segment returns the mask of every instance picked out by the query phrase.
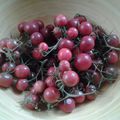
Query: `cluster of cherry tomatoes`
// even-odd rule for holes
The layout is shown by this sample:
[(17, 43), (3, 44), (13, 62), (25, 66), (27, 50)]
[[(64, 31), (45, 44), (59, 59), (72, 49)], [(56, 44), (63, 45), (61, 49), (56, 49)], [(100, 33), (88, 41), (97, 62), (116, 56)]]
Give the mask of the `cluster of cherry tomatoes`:
[(85, 16), (77, 14), (72, 19), (68, 19), (65, 15), (59, 13), (54, 19), (54, 24), (50, 24), (45, 26), (43, 21), (39, 20), (34, 20), (25, 22), (21, 22), (18, 26), (18, 29), (20, 33), (19, 37), (15, 38), (5, 38), (0, 41), (0, 62), (1, 66), (0, 81), (0, 87), (7, 88), (11, 87), (21, 92), (26, 92), (26, 94), (23, 102), (23, 106), (29, 109), (33, 110), (52, 109), (55, 107), (66, 113), (72, 112), (75, 107), (79, 104), (81, 104), (88, 100), (90, 101), (96, 98), (97, 91), (107, 82), (112, 82), (116, 79), (118, 74), (117, 69), (114, 65), (118, 62), (118, 54), (120, 42), (118, 37), (114, 34), (107, 34), (100, 26), (96, 25), (89, 21)]

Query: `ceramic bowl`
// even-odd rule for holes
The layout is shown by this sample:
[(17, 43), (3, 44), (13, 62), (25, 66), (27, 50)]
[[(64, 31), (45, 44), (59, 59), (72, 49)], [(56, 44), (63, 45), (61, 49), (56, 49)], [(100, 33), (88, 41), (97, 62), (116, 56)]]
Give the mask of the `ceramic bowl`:
[[(59, 13), (62, 13), (70, 17), (73, 17), (76, 13), (80, 13), (85, 15), (91, 19), (92, 20), (96, 21), (96, 23), (104, 27), (108, 32), (112, 32), (118, 34), (119, 37), (120, 29), (120, 1), (118, 0), (0, 0), (0, 38), (7, 37), (11, 34), (11, 32), (16, 30), (17, 28), (17, 24), (22, 21), (26, 20), (30, 20), (35, 18), (39, 18), (45, 21), (46, 24), (49, 23), (53, 22), (53, 17)], [(29, 111), (22, 108), (20, 104), (23, 98), (23, 94), (21, 95), (14, 94), (12, 90), (11, 89), (3, 90), (0, 89), (0, 120), (119, 120), (120, 118), (120, 76), (117, 81), (106, 89), (107, 90), (102, 91), (94, 101), (86, 104), (81, 105), (74, 110), (71, 114), (65, 114), (59, 111), (53, 111), (35, 112)]]

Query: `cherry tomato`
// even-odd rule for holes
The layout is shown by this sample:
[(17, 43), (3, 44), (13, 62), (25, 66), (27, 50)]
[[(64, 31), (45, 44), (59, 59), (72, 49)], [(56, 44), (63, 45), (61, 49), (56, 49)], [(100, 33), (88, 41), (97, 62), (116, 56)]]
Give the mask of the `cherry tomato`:
[(30, 110), (34, 110), (39, 101), (39, 100), (38, 96), (30, 93), (29, 93), (25, 95), (24, 102), (24, 107)]
[(32, 52), (32, 57), (37, 60), (41, 60), (43, 57), (42, 52), (41, 54), (38, 48), (34, 48)]
[(66, 48), (63, 48), (59, 50), (58, 54), (58, 58), (61, 62), (61, 60), (66, 60), (70, 61), (72, 58), (72, 54), (70, 50)]
[(37, 45), (39, 45), (42, 41), (43, 43), (44, 39), (41, 33), (37, 32), (34, 32), (31, 36), (31, 40), (32, 44), (36, 46)]
[(47, 74), (49, 77), (50, 75), (53, 76), (54, 75), (56, 71), (54, 67), (53, 68), (52, 66), (48, 69)]
[(66, 25), (68, 21), (66, 17), (67, 16), (62, 15), (64, 14), (60, 14), (56, 16), (54, 20), (54, 24), (57, 26), (65, 26)]
[(20, 33), (23, 33), (24, 31), (24, 26), (26, 22), (20, 22), (22, 23), (18, 24), (18, 29)]
[(33, 86), (33, 88), (31, 92), (34, 94), (38, 94), (43, 92), (45, 88), (45, 82), (44, 82), (40, 80), (39, 80), (35, 82)]
[(95, 45), (94, 39), (92, 37), (88, 36), (84, 36), (82, 39), (82, 41), (80, 43), (80, 50), (84, 52), (85, 52), (89, 51), (93, 49)]
[(70, 19), (67, 24), (68, 29), (69, 28), (73, 27), (78, 28), (79, 22), (79, 20), (77, 19), (72, 18), (74, 19)]
[(78, 35), (78, 30), (74, 27), (70, 27), (72, 28), (69, 28), (67, 32), (68, 38), (73, 39), (75, 39)]
[(91, 66), (92, 64), (92, 60), (90, 56), (88, 54), (84, 53), (80, 53), (75, 59), (74, 64), (76, 68), (80, 71), (84, 71), (88, 70)]
[[(96, 91), (96, 87), (94, 85), (90, 85), (86, 87), (86, 93), (90, 93)], [(96, 98), (96, 94), (94, 93), (86, 96), (89, 101), (90, 99), (90, 101), (95, 99)]]
[(69, 70), (71, 71), (66, 71), (63, 73), (62, 80), (66, 86), (71, 87), (75, 86), (76, 85), (77, 85), (80, 80), (79, 76), (78, 75), (75, 71), (73, 71)]
[(85, 98), (85, 94), (84, 96), (82, 91), (80, 91), (76, 90), (75, 93), (75, 95), (81, 95), (79, 97), (75, 97), (75, 102), (80, 104), (84, 102), (86, 97)]
[(108, 44), (114, 47), (118, 47), (118, 46), (120, 43), (120, 41), (117, 35), (113, 34), (111, 35), (110, 35), (108, 40)]
[(2, 65), (2, 70), (3, 72), (7, 71), (11, 72), (12, 70), (13, 72), (16, 66), (15, 64), (10, 62), (7, 62)]
[(2, 72), (4, 73), (0, 73), (0, 86), (6, 88), (7, 88), (11, 86), (13, 82), (13, 76), (8, 73)]
[(15, 70), (14, 74), (15, 72), (15, 76), (22, 79), (26, 78), (30, 75), (30, 71), (29, 67), (23, 64), (16, 66)]
[(39, 25), (37, 23), (33, 22), (29, 21), (31, 22), (26, 22), (24, 26), (24, 31), (30, 34), (30, 35), (34, 33), (35, 32), (39, 32)]
[(118, 62), (119, 59), (118, 54), (117, 52), (113, 50), (114, 51), (109, 52), (108, 55), (108, 61), (110, 64), (114, 64)]
[(28, 87), (29, 86), (28, 81), (27, 79), (19, 79), (16, 85), (17, 90), (21, 91), (25, 91)]
[(71, 113), (75, 107), (75, 103), (74, 99), (70, 98), (67, 98), (67, 99), (60, 103), (59, 106), (58, 106), (60, 110), (66, 113)]
[(67, 48), (71, 50), (72, 50), (74, 46), (74, 42), (68, 39), (65, 38), (61, 40), (58, 47), (59, 50), (63, 48)]
[(71, 68), (69, 61), (65, 60), (61, 60), (63, 61), (60, 61), (59, 66), (59, 70), (62, 72), (70, 70)]
[(48, 76), (45, 80), (45, 82), (48, 88), (49, 87), (55, 87), (56, 86), (55, 82), (55, 78), (52, 76)]
[(43, 94), (43, 96), (46, 102), (50, 103), (54, 103), (57, 102), (58, 98), (59, 100), (60, 94), (60, 93), (58, 89), (54, 87), (50, 87), (46, 88)]
[(82, 22), (78, 27), (78, 29), (81, 35), (90, 35), (92, 32), (92, 28), (93, 30), (91, 23), (87, 22)]

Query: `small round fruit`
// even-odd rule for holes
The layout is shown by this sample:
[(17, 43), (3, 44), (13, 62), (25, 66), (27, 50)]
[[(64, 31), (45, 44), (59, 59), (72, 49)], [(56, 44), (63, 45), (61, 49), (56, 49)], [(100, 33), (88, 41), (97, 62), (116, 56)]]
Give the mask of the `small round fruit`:
[(75, 57), (74, 64), (77, 70), (78, 69), (80, 71), (84, 71), (88, 70), (91, 66), (92, 64), (92, 60), (90, 56), (88, 54), (84, 53), (80, 53), (76, 58)]
[(32, 34), (35, 32), (39, 32), (39, 25), (37, 23), (33, 22), (26, 22), (24, 26), (24, 31), (31, 35)]
[(100, 83), (101, 77), (100, 73), (96, 71), (92, 71), (91, 73), (92, 79), (93, 84), (98, 85)]
[(20, 22), (22, 23), (18, 24), (18, 29), (20, 33), (23, 33), (24, 32), (24, 28), (25, 22)]
[(43, 42), (41, 42), (38, 47), (39, 50), (42, 51), (48, 51), (49, 48), (48, 47), (47, 43)]
[(14, 63), (8, 62), (10, 63), (7, 62), (2, 65), (2, 70), (3, 72), (7, 71), (11, 72), (12, 70), (13, 72), (16, 66)]
[(61, 27), (66, 25), (68, 21), (66, 17), (67, 16), (62, 15), (64, 14), (60, 14), (56, 16), (54, 20), (54, 24), (57, 26), (60, 26)]
[(69, 28), (73, 27), (78, 28), (79, 22), (79, 20), (77, 19), (72, 18), (74, 19), (70, 19), (67, 24), (68, 29)]
[(63, 48), (67, 48), (71, 50), (72, 50), (74, 46), (74, 42), (68, 39), (65, 38), (61, 40), (58, 47), (59, 50)]
[(41, 20), (33, 20), (33, 22), (37, 23), (39, 25), (39, 29), (45, 28), (44, 27), (44, 22)]
[(80, 79), (78, 75), (75, 71), (73, 71), (69, 70), (71, 71), (66, 71), (63, 73), (62, 80), (67, 87), (72, 87), (77, 85), (80, 80)]
[(80, 23), (88, 21), (87, 20), (87, 18), (83, 15), (80, 15), (73, 17), (79, 21), (79, 23)]
[(76, 97), (74, 98), (76, 103), (81, 104), (84, 102), (86, 97), (85, 96), (83, 92), (81, 91), (77, 91), (79, 90), (75, 91), (75, 95), (79, 95), (79, 97)]
[(12, 40), (9, 38), (4, 38), (0, 40), (0, 48), (6, 48), (7, 47), (7, 43)]
[(48, 76), (45, 80), (45, 82), (48, 88), (49, 87), (55, 87), (56, 86), (55, 82), (55, 78), (52, 76)]
[(25, 94), (24, 103), (25, 104), (23, 104), (25, 108), (26, 108), (30, 110), (34, 110), (39, 101), (39, 100), (38, 96), (30, 93), (29, 92), (26, 96)]
[(31, 35), (31, 39), (32, 45), (36, 45), (35, 46), (40, 44), (40, 43), (44, 41), (44, 39), (41, 33), (37, 32), (35, 32)]
[(6, 88), (7, 88), (11, 86), (13, 82), (13, 76), (8, 73), (2, 72), (4, 73), (0, 73), (0, 86)]
[(90, 36), (85, 36), (81, 39), (83, 40), (80, 42), (80, 50), (84, 52), (85, 52), (89, 51), (93, 49), (95, 45), (94, 39)]
[(71, 113), (75, 107), (75, 103), (74, 99), (70, 98), (65, 99), (63, 102), (60, 103), (58, 107), (59, 107), (60, 110), (66, 113)]
[(55, 67), (49, 67), (48, 72), (47, 70), (47, 75), (50, 76), (50, 75), (53, 76), (54, 75), (56, 71)]
[(120, 41), (117, 35), (113, 34), (111, 36), (110, 34), (108, 41), (107, 41), (109, 45), (113, 46), (114, 47), (118, 47), (118, 46), (120, 43)]
[(15, 58), (15, 59), (19, 59), (20, 57), (20, 52), (17, 50), (15, 50), (13, 54)]
[(16, 72), (14, 72), (16, 77), (22, 79), (26, 78), (30, 75), (30, 71), (29, 67), (23, 64), (16, 66), (15, 71)]
[(40, 30), (40, 32), (43, 36), (45, 38), (49, 38), (49, 37), (51, 33), (47, 28), (44, 28)]
[(58, 58), (61, 62), (61, 60), (65, 60), (70, 61), (72, 58), (72, 54), (70, 50), (66, 48), (63, 48), (59, 50), (58, 54)]
[(108, 77), (108, 81), (110, 79), (116, 79), (118, 76), (118, 68), (114, 66), (108, 66), (104, 69), (105, 73), (104, 75), (107, 79)]
[(108, 53), (108, 62), (111, 64), (113, 64), (117, 63), (119, 59), (118, 54), (116, 51), (112, 51)]
[(65, 60), (61, 60), (63, 61), (60, 61), (59, 66), (59, 70), (62, 72), (70, 70), (71, 68), (69, 61)]
[(9, 40), (6, 44), (7, 48), (9, 49), (13, 49), (17, 48), (18, 44), (16, 40)]
[(54, 87), (49, 87), (47, 88), (46, 88), (43, 94), (43, 96), (46, 102), (50, 103), (54, 103), (57, 102), (57, 101), (60, 97), (60, 93), (58, 89)]
[(93, 85), (90, 85), (86, 87), (86, 93), (93, 93), (91, 94), (86, 96), (87, 99), (90, 100), (90, 101), (95, 99), (96, 97), (96, 93), (95, 95), (96, 89), (97, 88)]
[(33, 90), (34, 92), (32, 93), (37, 94), (38, 94), (43, 92), (45, 88), (45, 82), (44, 82), (40, 80), (39, 80), (35, 82), (33, 86)]
[(29, 86), (28, 81), (27, 79), (19, 79), (16, 85), (17, 90), (21, 91), (21, 92), (26, 90), (28, 87)]
[(67, 32), (68, 38), (73, 39), (77, 37), (78, 35), (78, 30), (74, 27), (70, 27), (72, 28), (69, 28)]
[(2, 49), (6, 47), (6, 43), (3, 39), (1, 40), (0, 41), (0, 48)]
[(90, 35), (92, 32), (92, 28), (93, 30), (91, 23), (87, 22), (82, 22), (78, 27), (78, 29), (81, 35), (85, 36), (86, 35)]
[(37, 60), (41, 60), (43, 57), (42, 52), (41, 54), (38, 48), (34, 48), (32, 52), (32, 57)]
[(54, 34), (56, 38), (60, 38), (62, 36), (62, 32), (60, 28), (59, 27), (55, 27), (53, 31), (53, 35)]

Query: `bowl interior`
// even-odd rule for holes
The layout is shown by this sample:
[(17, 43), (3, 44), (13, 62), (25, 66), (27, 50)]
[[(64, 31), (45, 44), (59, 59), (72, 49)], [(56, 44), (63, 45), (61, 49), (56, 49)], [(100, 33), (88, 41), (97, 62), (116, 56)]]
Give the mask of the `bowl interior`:
[[(102, 26), (109, 32), (117, 33), (119, 37), (120, 29), (119, 30), (120, 26), (119, 24), (120, 18), (119, 10), (120, 12), (119, 2), (120, 4), (119, 0), (113, 0), (115, 1), (109, 0), (100, 0), (102, 1), (94, 0), (74, 0), (76, 1), (70, 0), (25, 0), (27, 1), (21, 0), (11, 0), (3, 1), (5, 0), (0, 0), (0, 16), (1, 14), (0, 21), (0, 38), (7, 37), (9, 37), (11, 33), (12, 35), (17, 29), (17, 24), (22, 21), (29, 20), (37, 18), (43, 19), (47, 25), (47, 23), (51, 23), (53, 22), (53, 18), (56, 14), (61, 13), (62, 13), (70, 17), (73, 17), (76, 13), (80, 13), (85, 15), (87, 16), (92, 20), (96, 21), (96, 23)], [(3, 120), (9, 119), (10, 120), (20, 120), (23, 118), (26, 120), (45, 120), (43, 119), (50, 120), (74, 120), (72, 119), (81, 120), (101, 120), (101, 119), (105, 120), (109, 119), (114, 120), (120, 117), (119, 113), (120, 109), (120, 105), (119, 101), (120, 97), (119, 86), (120, 86), (120, 82), (118, 79), (116, 82), (109, 87), (105, 91), (100, 93), (95, 101), (85, 104), (81, 105), (74, 110), (72, 114), (64, 114), (59, 111), (55, 111), (33, 112), (29, 111), (22, 108), (21, 109), (20, 102), (22, 101), (23, 95), (24, 94), (20, 95), (14, 94), (12, 90), (8, 89), (9, 90), (0, 90), (0, 119)], [(115, 114), (114, 116), (111, 114)]]

